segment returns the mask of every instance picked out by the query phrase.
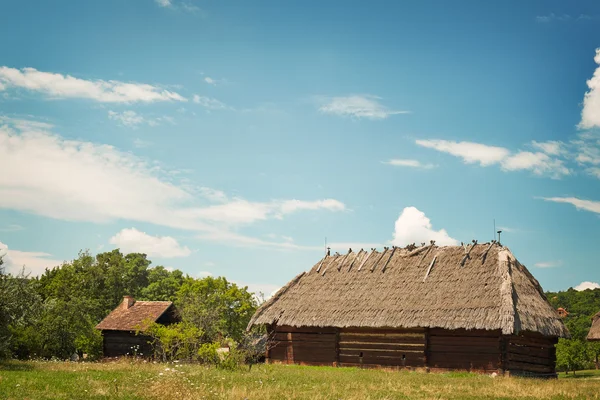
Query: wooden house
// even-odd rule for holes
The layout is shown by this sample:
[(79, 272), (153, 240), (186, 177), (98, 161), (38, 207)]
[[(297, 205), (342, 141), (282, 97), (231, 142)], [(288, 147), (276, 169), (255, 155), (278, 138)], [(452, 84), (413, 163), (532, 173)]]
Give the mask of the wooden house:
[(495, 242), (457, 246), (437, 247), (433, 241), (430, 245), (386, 248), (381, 253), (375, 249), (325, 257), (308, 271), (297, 276), (258, 309), (247, 327), (266, 325), (269, 336), (266, 358), (268, 362), (345, 366), (411, 368), (422, 368), (426, 370), (461, 370), (555, 377), (555, 345), (560, 337), (568, 337), (569, 333), (556, 311), (548, 302), (539, 283), (508, 249)]
[(136, 301), (132, 296), (124, 296), (123, 302), (95, 327), (102, 331), (103, 341), (103, 353), (105, 357), (117, 357), (127, 355), (137, 355), (148, 357), (154, 353), (148, 337), (142, 333), (148, 322), (154, 322), (166, 325), (179, 321), (172, 302), (164, 301)]
[(593, 318), (592, 325), (589, 332), (587, 336), (587, 340), (592, 341), (600, 341), (600, 312), (598, 312)]

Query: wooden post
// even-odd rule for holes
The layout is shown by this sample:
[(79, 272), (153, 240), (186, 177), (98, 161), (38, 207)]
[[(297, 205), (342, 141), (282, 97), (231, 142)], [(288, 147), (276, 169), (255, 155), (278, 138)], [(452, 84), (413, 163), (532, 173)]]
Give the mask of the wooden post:
[(293, 337), (291, 332), (287, 333), (287, 362), (288, 364), (292, 364), (294, 363), (293, 344)]
[(340, 329), (336, 327), (335, 332), (335, 361), (334, 366), (337, 367), (339, 366), (340, 360)]
[(426, 372), (430, 372), (429, 359), (429, 328), (426, 328), (424, 334), (425, 343), (424, 348), (424, 364)]
[(500, 373), (504, 374), (506, 372), (507, 368), (507, 362), (508, 358), (507, 355), (508, 347), (508, 343), (509, 337), (502, 335), (500, 335), (499, 339), (500, 361)]

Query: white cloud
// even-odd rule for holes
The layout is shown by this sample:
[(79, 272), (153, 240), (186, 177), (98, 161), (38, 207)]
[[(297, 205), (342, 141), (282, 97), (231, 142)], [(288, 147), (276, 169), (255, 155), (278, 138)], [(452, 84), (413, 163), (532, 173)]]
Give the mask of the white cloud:
[(532, 146), (540, 150), (549, 155), (557, 156), (563, 153), (563, 149), (564, 143), (557, 141), (550, 141), (542, 142), (532, 141)]
[(228, 201), (228, 197), (223, 191), (207, 187), (200, 187), (198, 190), (201, 196), (213, 202), (223, 203)]
[(54, 98), (76, 98), (89, 99), (104, 103), (123, 103), (169, 101), (187, 101), (184, 97), (177, 93), (148, 84), (119, 82), (121, 81), (88, 80), (76, 78), (72, 76), (55, 73), (39, 71), (33, 68), (24, 68), (20, 70), (3, 66), (0, 69), (0, 90), (6, 90), (10, 88), (19, 88), (42, 93)]
[(280, 285), (276, 285), (267, 283), (249, 283), (239, 282), (233, 281), (240, 287), (247, 287), (249, 292), (254, 293), (257, 298), (260, 298), (259, 293), (262, 293), (264, 297), (264, 300), (267, 300), (275, 294), (281, 287)]
[(201, 278), (205, 278), (214, 275), (211, 272), (207, 271), (198, 271), (200, 272), (196, 273), (196, 277)]
[(135, 128), (139, 125), (145, 122), (144, 118), (142, 116), (131, 110), (124, 111), (120, 113), (110, 110), (109, 109), (108, 114), (109, 119), (114, 120), (127, 127)]
[[(222, 192), (205, 188), (198, 196), (183, 183), (177, 184), (172, 181), (177, 175), (164, 170), (155, 164), (150, 164), (130, 153), (122, 152), (111, 146), (65, 139), (48, 131), (45, 125), (14, 123), (10, 120), (0, 118), (0, 170), (11, 172), (0, 175), (0, 208), (22, 211), (57, 219), (100, 223), (122, 220), (142, 222), (182, 229), (201, 231), (205, 233), (227, 235), (226, 229), (233, 225), (246, 224), (270, 218), (280, 218), (284, 215), (303, 210), (343, 211), (346, 205), (333, 199), (311, 201), (289, 200), (275, 200), (264, 202), (253, 202), (238, 198), (230, 199)], [(212, 201), (217, 200), (222, 204), (208, 205), (202, 194), (212, 196)]]
[(217, 110), (232, 109), (222, 102), (216, 99), (204, 96), (194, 95), (193, 98), (193, 102), (202, 106), (210, 110)]
[(187, 257), (192, 253), (188, 247), (180, 245), (175, 238), (168, 236), (153, 236), (133, 228), (129, 229), (123, 229), (110, 239), (110, 243), (120, 248), (123, 252), (128, 253), (137, 252), (146, 254), (150, 257), (170, 258), (181, 257)]
[(411, 113), (408, 111), (398, 111), (390, 110), (379, 102), (380, 97), (369, 95), (354, 95), (350, 96), (321, 99), (321, 105), (319, 109), (323, 113), (341, 116), (347, 116), (359, 118), (378, 119), (385, 119), (392, 115)]
[(499, 163), (510, 154), (508, 149), (501, 147), (492, 146), (471, 142), (459, 142), (443, 140), (416, 140), (416, 144), (420, 146), (433, 149), (450, 154), (454, 156), (462, 158), (465, 163), (469, 164), (474, 163), (478, 163), (482, 166), (487, 166)]
[(50, 254), (42, 252), (29, 252), (9, 249), (7, 245), (1, 242), (0, 243), (0, 256), (2, 256), (4, 263), (2, 267), (8, 273), (15, 275), (21, 272), (24, 266), (24, 273), (36, 276), (43, 274), (46, 268), (52, 269), (51, 268), (62, 265), (63, 262), (56, 259), (52, 259)]
[(3, 232), (15, 232), (24, 230), (25, 228), (17, 224), (10, 224), (2, 227), (0, 227), (0, 231)]
[(137, 139), (134, 139), (133, 143), (136, 148), (143, 148), (148, 147), (152, 145), (152, 143), (139, 138), (135, 138)]
[(443, 246), (446, 245), (454, 245), (459, 244), (457, 240), (449, 236), (445, 229), (441, 229), (437, 231), (433, 229), (429, 218), (421, 211), (414, 207), (405, 207), (395, 223), (395, 231), (393, 237), (392, 244), (398, 246), (405, 246), (412, 243), (429, 243), (430, 240), (435, 240), (437, 245)]
[(562, 261), (558, 260), (560, 261), (555, 261), (539, 262), (534, 264), (535, 267), (542, 268), (550, 268), (557, 267), (561, 265), (562, 265)]
[(574, 287), (575, 290), (580, 291), (591, 289), (591, 290), (600, 288), (600, 284), (595, 282), (585, 281), (583, 282), (582, 282), (578, 285)]
[(595, 201), (585, 200), (574, 197), (551, 197), (549, 198), (543, 198), (543, 200), (548, 201), (560, 203), (565, 203), (570, 204), (574, 206), (579, 210), (583, 210), (600, 214), (600, 201)]
[(393, 166), (410, 167), (415, 168), (426, 169), (430, 169), (435, 168), (435, 164), (424, 164), (417, 160), (407, 159), (392, 159), (383, 163)]
[[(581, 120), (578, 126), (583, 129), (587, 129), (595, 127), (600, 127), (600, 66), (595, 69), (595, 70), (592, 78), (587, 81), (587, 85), (590, 90), (584, 94), (583, 107), (581, 115)], [(595, 63), (600, 65), (600, 48), (597, 48), (594, 59)]]
[(156, 3), (161, 7), (171, 7), (172, 5), (172, 4), (171, 0), (155, 0)]
[(539, 152), (534, 153), (530, 152), (520, 152), (506, 158), (501, 162), (503, 170), (508, 171), (525, 170), (529, 170), (538, 175), (549, 175), (554, 178), (559, 178), (566, 175), (569, 175), (571, 172), (564, 164), (562, 160), (550, 158), (547, 154)]

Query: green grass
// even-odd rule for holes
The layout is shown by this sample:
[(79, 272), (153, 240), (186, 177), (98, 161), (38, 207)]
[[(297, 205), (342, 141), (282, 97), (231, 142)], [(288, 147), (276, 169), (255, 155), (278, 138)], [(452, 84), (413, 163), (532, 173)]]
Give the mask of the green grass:
[(543, 380), (508, 377), (494, 377), (465, 373), (431, 373), (400, 371), (366, 370), (351, 368), (313, 367), (275, 365), (257, 365), (250, 370), (225, 371), (198, 365), (159, 364), (125, 361), (108, 363), (20, 362), (0, 363), (0, 399), (158, 399), (162, 400), (173, 399), (308, 399), (313, 400), (336, 399), (561, 399), (589, 399), (600, 398), (600, 371), (579, 371), (576, 376), (560, 374), (559, 380)]

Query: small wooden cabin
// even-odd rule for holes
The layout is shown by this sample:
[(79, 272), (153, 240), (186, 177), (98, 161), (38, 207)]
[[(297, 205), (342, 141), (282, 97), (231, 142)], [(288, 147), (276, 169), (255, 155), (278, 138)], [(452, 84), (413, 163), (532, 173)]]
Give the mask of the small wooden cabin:
[(136, 334), (138, 330), (143, 331), (144, 325), (149, 321), (167, 325), (178, 321), (173, 303), (166, 301), (136, 301), (132, 296), (124, 296), (123, 302), (95, 327), (102, 331), (103, 341), (103, 351), (104, 357), (116, 357), (136, 354), (140, 356), (149, 357), (153, 354), (153, 349), (149, 341), (149, 337), (142, 333)]
[(587, 340), (590, 341), (600, 341), (600, 312), (598, 312), (593, 318), (592, 325), (589, 332), (587, 336)]
[(525, 267), (518, 262), (509, 249), (495, 242), (457, 246), (437, 247), (433, 241), (430, 245), (386, 248), (381, 253), (375, 249), (325, 257), (308, 271), (297, 276), (258, 309), (247, 327), (266, 325), (269, 336), (266, 358), (268, 362), (345, 366), (411, 368), (422, 368), (426, 370), (461, 370), (555, 377), (555, 345), (560, 337), (569, 337), (568, 332), (556, 311), (548, 302), (540, 285)]

